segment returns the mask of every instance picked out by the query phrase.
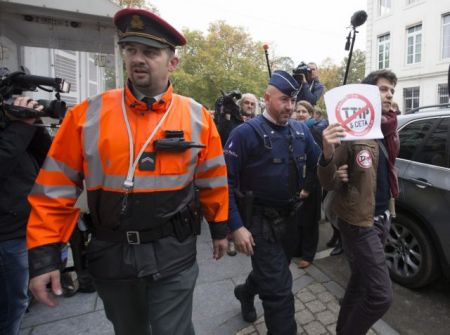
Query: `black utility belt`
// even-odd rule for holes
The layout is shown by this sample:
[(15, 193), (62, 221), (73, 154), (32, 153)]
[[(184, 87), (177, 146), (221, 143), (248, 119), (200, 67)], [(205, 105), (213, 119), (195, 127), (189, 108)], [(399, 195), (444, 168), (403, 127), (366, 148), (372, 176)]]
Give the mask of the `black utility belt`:
[(128, 230), (130, 231), (115, 231), (103, 229), (93, 229), (93, 235), (96, 239), (105, 241), (118, 242), (122, 242), (134, 245), (153, 242), (165, 237), (170, 236), (175, 236), (175, 230), (171, 221), (161, 226), (154, 229), (142, 231)]

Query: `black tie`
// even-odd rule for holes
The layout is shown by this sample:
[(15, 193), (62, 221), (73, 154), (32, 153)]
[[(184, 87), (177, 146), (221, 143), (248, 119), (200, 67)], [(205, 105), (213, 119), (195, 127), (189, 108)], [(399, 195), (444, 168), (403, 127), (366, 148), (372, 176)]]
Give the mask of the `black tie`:
[(153, 98), (149, 97), (145, 97), (141, 100), (146, 103), (148, 109), (151, 110), (152, 108), (153, 103), (154, 103), (157, 101)]

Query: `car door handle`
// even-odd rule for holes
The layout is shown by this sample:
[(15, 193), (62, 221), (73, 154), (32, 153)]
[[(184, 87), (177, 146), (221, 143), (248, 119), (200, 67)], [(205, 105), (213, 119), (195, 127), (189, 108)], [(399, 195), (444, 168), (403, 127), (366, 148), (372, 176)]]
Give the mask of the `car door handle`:
[(425, 179), (421, 178), (409, 178), (408, 180), (415, 184), (416, 184), (417, 187), (422, 188), (430, 187), (434, 186)]

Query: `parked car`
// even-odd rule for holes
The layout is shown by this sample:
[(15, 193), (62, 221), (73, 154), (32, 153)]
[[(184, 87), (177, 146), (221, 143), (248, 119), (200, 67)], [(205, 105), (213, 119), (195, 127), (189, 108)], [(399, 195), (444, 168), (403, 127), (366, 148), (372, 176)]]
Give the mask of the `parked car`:
[(434, 111), (402, 115), (398, 116), (398, 126), (400, 138), (400, 153), (396, 163), (399, 178), (400, 194), (396, 202), (396, 208), (397, 216), (393, 221), (387, 244), (385, 248), (386, 258), (392, 279), (402, 285), (411, 288), (418, 288), (429, 284), (441, 274), (450, 277), (450, 109), (448, 105), (444, 108), (434, 108)]

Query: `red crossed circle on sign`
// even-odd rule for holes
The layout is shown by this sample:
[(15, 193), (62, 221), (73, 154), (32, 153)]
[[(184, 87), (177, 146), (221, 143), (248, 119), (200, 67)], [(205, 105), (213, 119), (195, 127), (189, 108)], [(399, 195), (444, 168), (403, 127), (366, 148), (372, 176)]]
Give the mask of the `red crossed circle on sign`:
[[(335, 112), (337, 120), (345, 130), (347, 132), (352, 135), (357, 136), (362, 136), (368, 133), (372, 128), (374, 124), (374, 120), (375, 114), (374, 108), (369, 100), (365, 96), (355, 93), (346, 95), (342, 100), (340, 100), (336, 106)], [(353, 114), (345, 119), (343, 119), (342, 114), (342, 108), (345, 107), (347, 102), (354, 99), (363, 101), (363, 107), (359, 107)], [(354, 121), (357, 117), (366, 112), (369, 111), (369, 119), (366, 125), (364, 126), (358, 131), (350, 128), (349, 124)]]

